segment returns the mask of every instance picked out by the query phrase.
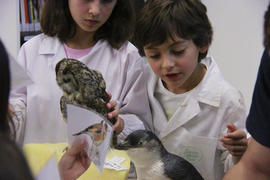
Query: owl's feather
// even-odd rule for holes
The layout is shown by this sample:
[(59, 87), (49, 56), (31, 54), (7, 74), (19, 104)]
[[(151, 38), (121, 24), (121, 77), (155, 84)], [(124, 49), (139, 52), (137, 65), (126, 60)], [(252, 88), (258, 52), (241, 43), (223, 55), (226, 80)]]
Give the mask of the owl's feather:
[[(60, 105), (61, 111), (63, 115), (65, 121), (67, 117), (66, 110), (66, 103), (72, 104), (79, 105), (88, 109), (92, 109), (104, 116), (107, 119), (108, 110), (106, 106), (110, 99), (106, 91), (106, 86), (105, 82), (101, 73), (95, 70), (89, 69), (86, 65), (79, 61), (74, 59), (69, 59), (65, 58), (58, 62), (55, 69), (56, 75), (56, 81), (59, 86), (63, 91), (63, 95), (60, 100)], [(113, 125), (115, 122), (115, 118), (112, 121)]]

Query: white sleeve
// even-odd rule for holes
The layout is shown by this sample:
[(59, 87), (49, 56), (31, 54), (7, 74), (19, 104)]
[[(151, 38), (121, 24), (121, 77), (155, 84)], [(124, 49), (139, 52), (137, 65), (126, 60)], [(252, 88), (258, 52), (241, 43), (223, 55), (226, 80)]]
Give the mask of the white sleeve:
[[(227, 129), (226, 125), (229, 123), (232, 123), (239, 129), (246, 131), (245, 125), (246, 117), (247, 117), (245, 104), (244, 103), (244, 99), (241, 93), (239, 91), (240, 96), (239, 96), (233, 99), (237, 100), (232, 103), (228, 103), (228, 108), (226, 111), (226, 115), (223, 117), (225, 117), (224, 122), (222, 126), (222, 131), (220, 135), (220, 137), (222, 137), (227, 133)], [(229, 151), (222, 146), (221, 144), (219, 148), (220, 148), (222, 152), (221, 156), (221, 160), (224, 164), (224, 172), (227, 172), (234, 164), (232, 160), (232, 155), (228, 152)], [(229, 93), (231, 92), (226, 92)]]
[(149, 104), (148, 99), (146, 81), (146, 77), (143, 59), (139, 58), (133, 65), (129, 67), (123, 91), (125, 95), (122, 99), (122, 102), (120, 108), (120, 116), (124, 121), (125, 125), (123, 130), (118, 137), (121, 141), (128, 135), (132, 132), (139, 129), (149, 129), (150, 126), (148, 122), (151, 120), (151, 113)]
[(18, 100), (17, 102), (11, 103), (14, 109), (15, 113), (15, 114), (12, 118), (13, 124), (14, 122), (16, 136), (15, 139), (17, 143), (21, 145), (23, 144), (24, 136), (25, 127), (26, 115), (26, 107), (23, 101)]
[[(15, 116), (12, 119), (14, 123), (15, 127), (16, 135), (16, 141), (20, 144), (22, 144), (24, 137), (24, 132), (26, 120), (26, 84), (25, 86), (21, 86), (17, 88), (12, 89), (10, 93), (9, 103), (11, 104), (15, 112)], [(22, 47), (19, 52), (17, 59), (17, 63), (21, 66), (24, 71), (26, 72), (26, 62), (25, 64), (26, 59), (25, 54), (24, 47)]]

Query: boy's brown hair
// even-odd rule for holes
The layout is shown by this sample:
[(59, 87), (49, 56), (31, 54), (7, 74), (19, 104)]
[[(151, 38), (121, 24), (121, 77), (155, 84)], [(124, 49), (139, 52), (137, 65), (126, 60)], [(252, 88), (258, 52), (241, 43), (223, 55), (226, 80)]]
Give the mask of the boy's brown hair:
[[(192, 40), (197, 47), (204, 47), (210, 45), (212, 40), (213, 33), (211, 25), (207, 15), (207, 9), (204, 4), (202, 4), (200, 0), (148, 0), (144, 7), (140, 13), (135, 27), (134, 40), (135, 45), (139, 49), (139, 53), (143, 56), (145, 56), (143, 47), (147, 45), (151, 45), (155, 46), (163, 43), (169, 38), (173, 39), (177, 36), (184, 39), (188, 40)], [(206, 56), (207, 52), (199, 55), (199, 61)]]

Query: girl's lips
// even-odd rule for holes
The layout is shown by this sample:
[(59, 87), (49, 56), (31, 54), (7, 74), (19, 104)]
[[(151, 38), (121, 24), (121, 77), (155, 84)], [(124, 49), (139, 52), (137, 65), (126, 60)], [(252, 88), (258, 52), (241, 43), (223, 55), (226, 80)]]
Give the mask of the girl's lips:
[(88, 25), (93, 26), (97, 24), (99, 22), (95, 20), (85, 20)]

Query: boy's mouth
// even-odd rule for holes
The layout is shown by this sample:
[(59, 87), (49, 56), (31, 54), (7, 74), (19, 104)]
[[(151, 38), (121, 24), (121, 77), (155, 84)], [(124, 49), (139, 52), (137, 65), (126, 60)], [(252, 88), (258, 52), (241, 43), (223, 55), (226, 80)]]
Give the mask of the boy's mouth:
[(180, 73), (169, 73), (171, 74), (166, 74), (166, 77), (170, 79), (174, 79), (178, 77)]

